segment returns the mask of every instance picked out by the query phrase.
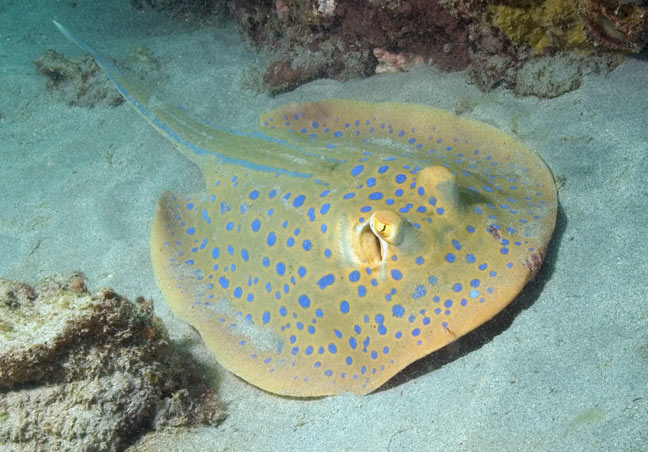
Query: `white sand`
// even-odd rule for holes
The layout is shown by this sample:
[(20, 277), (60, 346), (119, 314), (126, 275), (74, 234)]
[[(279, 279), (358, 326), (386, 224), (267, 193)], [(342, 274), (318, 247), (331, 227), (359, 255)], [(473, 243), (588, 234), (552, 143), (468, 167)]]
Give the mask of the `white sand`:
[(235, 29), (186, 31), (174, 20), (129, 9), (129, 1), (81, 1), (75, 9), (67, 2), (36, 0), (29, 2), (3, 1), (0, 10), (0, 277), (33, 282), (50, 273), (83, 270), (91, 287), (110, 286), (126, 296), (149, 295), (176, 339), (188, 341), (199, 358), (216, 366), (194, 331), (172, 316), (154, 280), (149, 259), (148, 230), (158, 196), (165, 188), (181, 194), (204, 190), (199, 171), (128, 107), (70, 108), (45, 90), (45, 78), (36, 74), (32, 61), (49, 47), (75, 58), (81, 53), (49, 23), (53, 17), (113, 58), (122, 59), (135, 45), (147, 46), (162, 63), (164, 96), (212, 123), (240, 128), (255, 127), (259, 112), (293, 101), (338, 97), (415, 102), (453, 110), (458, 103), (475, 105), (465, 116), (487, 122), (518, 137), (541, 155), (556, 176), (567, 179), (559, 194), (562, 212), (546, 265), (539, 276), (501, 317), (443, 351), (410, 367), (388, 388), (364, 397), (346, 396), (312, 400), (291, 400), (263, 393), (218, 367), (221, 394), (228, 404), (229, 418), (219, 427), (178, 435), (153, 435), (150, 450), (215, 451), (413, 451), (639, 451), (648, 449), (648, 226), (648, 63), (646, 56), (629, 58), (609, 76), (587, 78), (580, 89), (553, 100), (519, 99), (503, 89), (483, 95), (460, 74), (443, 74), (429, 68), (344, 83), (320, 80), (273, 99), (240, 87), (241, 72), (254, 64), (255, 55), (238, 41)]

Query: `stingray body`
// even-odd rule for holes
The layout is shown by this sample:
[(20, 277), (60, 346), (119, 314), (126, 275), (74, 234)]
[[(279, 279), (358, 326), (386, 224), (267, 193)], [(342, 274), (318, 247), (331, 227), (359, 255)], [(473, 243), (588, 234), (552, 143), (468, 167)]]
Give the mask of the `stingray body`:
[(210, 350), (227, 369), (264, 390), (291, 396), (319, 396), (346, 392), (365, 393), (374, 390), (406, 366), (477, 327), (507, 306), (539, 267), (555, 223), (557, 200), (552, 176), (540, 158), (523, 144), (490, 126), (427, 107), (402, 104), (333, 100), (289, 105), (262, 115), (263, 133), (242, 133), (210, 127), (157, 98), (148, 88), (118, 70), (57, 23), (64, 34), (91, 54), (132, 106), (200, 168), (207, 184), (205, 193), (179, 197), (166, 193), (160, 197), (151, 230), (151, 254), (157, 283), (176, 314), (197, 328)]

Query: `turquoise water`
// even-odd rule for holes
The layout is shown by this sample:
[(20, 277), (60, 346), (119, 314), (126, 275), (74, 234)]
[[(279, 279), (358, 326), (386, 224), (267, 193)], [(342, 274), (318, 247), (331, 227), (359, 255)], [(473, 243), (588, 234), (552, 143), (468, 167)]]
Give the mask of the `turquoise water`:
[[(647, 61), (645, 55), (629, 58), (607, 76), (586, 77), (579, 89), (552, 100), (518, 98), (502, 88), (483, 95), (460, 73), (441, 73), (430, 67), (347, 82), (319, 80), (272, 99), (246, 87), (244, 74), (255, 66), (256, 55), (242, 42), (233, 24), (190, 28), (158, 13), (133, 11), (128, 2), (66, 4), (42, 1), (26, 5), (9, 1), (0, 5), (2, 40), (0, 48), (0, 173), (0, 277), (34, 282), (44, 275), (80, 270), (87, 275), (90, 288), (109, 286), (128, 297), (151, 296), (174, 339), (189, 341), (196, 356), (219, 370), (221, 391), (230, 416), (219, 427), (150, 437), (152, 450), (380, 450), (621, 450), (644, 451), (648, 440), (648, 340), (645, 290), (648, 192), (645, 183), (648, 136), (645, 114)], [(194, 331), (172, 315), (156, 285), (150, 263), (148, 233), (158, 195), (166, 188), (182, 194), (203, 191), (203, 180), (198, 170), (125, 105), (114, 107), (104, 100), (91, 108), (71, 106), (59, 92), (46, 90), (46, 78), (37, 74), (33, 62), (48, 48), (77, 59), (82, 54), (50, 24), (54, 18), (121, 63), (139, 69), (164, 97), (212, 123), (242, 129), (255, 126), (259, 113), (287, 103), (335, 97), (420, 103), (453, 111), (459, 104), (472, 106), (464, 115), (499, 127), (535, 149), (561, 181), (559, 224), (543, 270), (502, 316), (446, 349), (409, 367), (384, 389), (365, 397), (345, 396), (306, 401), (286, 399), (267, 394), (232, 376), (213, 361)]]

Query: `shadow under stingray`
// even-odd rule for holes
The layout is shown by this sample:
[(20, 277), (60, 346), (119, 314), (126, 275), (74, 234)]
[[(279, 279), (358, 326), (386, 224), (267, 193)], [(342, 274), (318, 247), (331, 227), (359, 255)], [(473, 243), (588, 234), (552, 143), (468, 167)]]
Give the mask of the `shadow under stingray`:
[(547, 252), (542, 266), (533, 280), (529, 281), (518, 296), (503, 310), (484, 324), (441, 349), (418, 360), (409, 365), (374, 392), (379, 392), (392, 389), (437, 369), (480, 348), (501, 333), (508, 329), (519, 313), (533, 305), (541, 293), (546, 283), (552, 276), (559, 249), (568, 221), (560, 203), (558, 203), (556, 225), (551, 239), (547, 248)]

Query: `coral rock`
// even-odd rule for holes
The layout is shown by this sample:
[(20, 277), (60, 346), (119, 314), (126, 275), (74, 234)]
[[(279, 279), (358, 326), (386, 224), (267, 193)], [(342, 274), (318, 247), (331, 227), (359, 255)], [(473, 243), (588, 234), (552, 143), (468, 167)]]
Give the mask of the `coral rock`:
[(610, 49), (624, 50), (636, 53), (641, 51), (648, 41), (648, 6), (645, 2), (628, 0), (624, 1), (617, 0), (613, 1), (607, 0), (583, 0), (583, 16), (590, 35), (595, 44)]
[(46, 278), (34, 287), (21, 283), (0, 280), (0, 444), (13, 451), (48, 451), (52, 450), (103, 451), (122, 450), (148, 430), (195, 425), (215, 425), (224, 417), (215, 389), (207, 383), (190, 357), (171, 345), (165, 328), (153, 314), (152, 303), (139, 297), (137, 306), (107, 288), (91, 295), (87, 290), (81, 274), (65, 279), (56, 277)]

